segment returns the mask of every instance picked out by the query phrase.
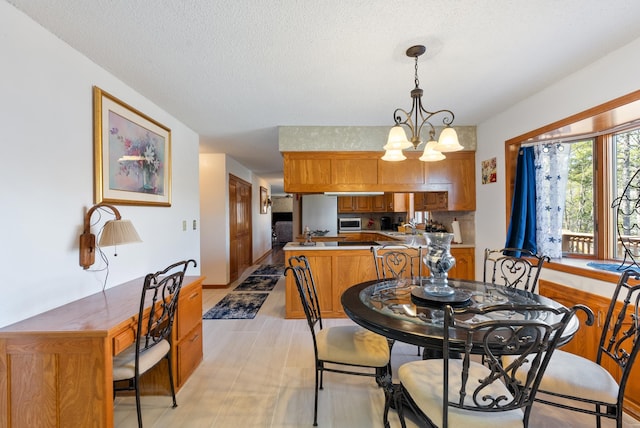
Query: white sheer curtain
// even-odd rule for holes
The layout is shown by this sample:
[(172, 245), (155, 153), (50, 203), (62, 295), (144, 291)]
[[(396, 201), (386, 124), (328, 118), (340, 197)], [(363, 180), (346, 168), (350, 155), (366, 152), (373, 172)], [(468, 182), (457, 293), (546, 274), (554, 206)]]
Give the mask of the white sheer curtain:
[(547, 143), (535, 146), (536, 192), (536, 241), (538, 254), (546, 255), (552, 258), (562, 258), (562, 228), (564, 211), (570, 149), (570, 144), (562, 143)]

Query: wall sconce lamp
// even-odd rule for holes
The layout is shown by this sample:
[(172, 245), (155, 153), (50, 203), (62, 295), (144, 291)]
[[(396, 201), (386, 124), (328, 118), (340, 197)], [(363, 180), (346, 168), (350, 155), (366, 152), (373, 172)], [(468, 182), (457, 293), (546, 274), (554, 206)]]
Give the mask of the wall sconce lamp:
[(120, 213), (114, 206), (101, 203), (90, 208), (85, 215), (84, 220), (83, 232), (80, 237), (79, 243), (80, 251), (80, 264), (85, 270), (95, 263), (96, 237), (90, 230), (92, 213), (98, 209), (110, 209), (113, 213), (116, 219), (107, 221), (104, 225), (100, 237), (99, 246), (101, 247), (138, 242), (142, 242), (131, 221), (122, 219)]

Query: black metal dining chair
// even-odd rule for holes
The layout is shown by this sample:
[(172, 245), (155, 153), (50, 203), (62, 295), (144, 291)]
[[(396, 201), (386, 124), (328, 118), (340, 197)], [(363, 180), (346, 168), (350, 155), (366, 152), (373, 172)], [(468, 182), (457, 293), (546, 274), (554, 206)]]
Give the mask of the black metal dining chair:
[(507, 287), (521, 289), (535, 293), (540, 273), (544, 263), (551, 261), (548, 256), (536, 254), (529, 250), (525, 249), (513, 248), (491, 249), (487, 248), (484, 252), (483, 279), (485, 283), (498, 284), (503, 285)]
[[(640, 316), (640, 273), (633, 271), (626, 271), (620, 277), (613, 294), (603, 326), (595, 361), (558, 349), (551, 359), (545, 375), (540, 384), (539, 391), (545, 394), (536, 397), (536, 401), (553, 406), (596, 416), (596, 427), (600, 427), (602, 418), (614, 419), (618, 428), (622, 428), (623, 404), (625, 389), (628, 383), (630, 374), (640, 350)], [(523, 370), (517, 378), (522, 379), (527, 375), (527, 371)], [(524, 370), (529, 366), (525, 364)]]
[[(313, 425), (317, 427), (318, 411), (318, 395), (319, 389), (323, 389), (323, 375), (325, 371), (345, 374), (375, 377), (378, 385), (382, 385), (384, 379), (390, 372), (390, 349), (386, 338), (363, 328), (355, 324), (329, 327), (324, 327), (321, 312), (316, 286), (309, 261), (305, 256), (293, 256), (288, 259), (289, 266), (285, 269), (285, 275), (290, 273), (294, 275), (295, 282), (312, 336), (315, 359), (315, 386), (314, 419)], [(358, 371), (357, 368), (372, 368), (374, 371)]]
[[(420, 360), (403, 364), (398, 370), (399, 384), (386, 388), (386, 403), (384, 413), (384, 426), (389, 427), (388, 413), (392, 404), (397, 411), (402, 427), (406, 427), (404, 415), (405, 405), (428, 427), (474, 427), (527, 426), (534, 398), (548, 363), (568, 323), (578, 308), (589, 311), (586, 307), (579, 306), (569, 309), (563, 307), (555, 308), (537, 305), (498, 305), (482, 308), (453, 309), (447, 305), (444, 310), (445, 316), (443, 330), (443, 356), (456, 351), (460, 353), (460, 358), (449, 358)], [(527, 362), (531, 363), (530, 375), (523, 379), (516, 378), (519, 368)], [(503, 364), (501, 356), (505, 354), (511, 354), (516, 357), (508, 364)], [(477, 357), (477, 352), (485, 355), (485, 364), (481, 363)], [(549, 313), (544, 322), (538, 314), (542, 312)], [(516, 316), (508, 316), (512, 311), (516, 311)], [(536, 311), (536, 316), (528, 315), (531, 311)]]
[(401, 244), (389, 244), (391, 245), (373, 246), (370, 249), (373, 257), (377, 280), (406, 277), (414, 283), (418, 281), (422, 273), (422, 247), (411, 247)]
[(163, 359), (167, 361), (169, 383), (173, 402), (173, 407), (177, 407), (172, 368), (172, 331), (175, 312), (177, 308), (180, 291), (187, 268), (191, 264), (198, 266), (194, 259), (175, 263), (160, 271), (146, 275), (143, 283), (134, 344), (113, 358), (113, 390), (115, 395), (117, 391), (135, 391), (138, 426), (142, 428), (142, 417), (140, 399), (140, 376), (154, 367)]
[[(378, 280), (405, 278), (413, 284), (419, 284), (422, 278), (422, 247), (410, 247), (406, 245), (398, 244), (389, 244), (391, 245), (373, 246), (369, 249), (372, 253), (376, 274)], [(418, 346), (417, 356), (421, 356), (421, 350)], [(394, 341), (389, 339), (390, 347), (393, 347)]]

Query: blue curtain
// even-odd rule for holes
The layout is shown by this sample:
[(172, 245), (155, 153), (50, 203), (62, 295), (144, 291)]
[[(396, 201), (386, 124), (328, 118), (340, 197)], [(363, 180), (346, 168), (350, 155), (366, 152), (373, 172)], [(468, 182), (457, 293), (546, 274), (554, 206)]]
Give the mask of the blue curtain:
[(520, 149), (517, 161), (516, 174), (516, 178), (512, 203), (511, 215), (505, 247), (527, 249), (537, 254), (536, 235), (536, 193), (535, 178), (534, 147), (525, 147)]

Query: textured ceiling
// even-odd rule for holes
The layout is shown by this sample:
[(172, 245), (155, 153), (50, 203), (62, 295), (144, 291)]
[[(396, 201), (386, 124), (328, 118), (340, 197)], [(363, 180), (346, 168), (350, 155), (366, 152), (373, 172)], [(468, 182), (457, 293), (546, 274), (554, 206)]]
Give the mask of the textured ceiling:
[(405, 50), (414, 43), (427, 45), (427, 52), (420, 60), (419, 76), (427, 109), (453, 109), (457, 125), (475, 125), (640, 36), (640, 0), (482, 0), (319, 0), (151, 0), (8, 0), (12, 4), (60, 38), (195, 130), (200, 136), (200, 152), (225, 152), (272, 183), (276, 194), (281, 187), (282, 162), (277, 143), (277, 126), (379, 126), (392, 124), (395, 107), (410, 108), (409, 92), (413, 86), (413, 60), (405, 56)]

